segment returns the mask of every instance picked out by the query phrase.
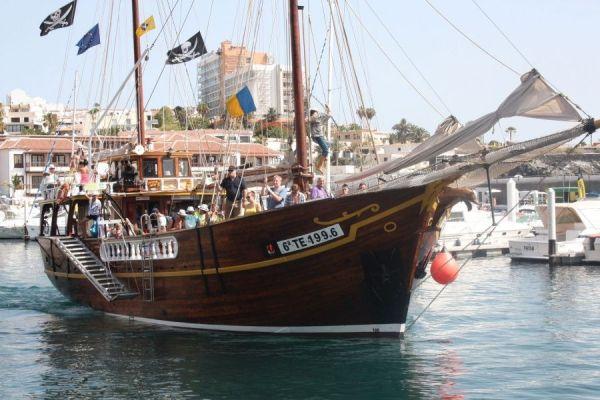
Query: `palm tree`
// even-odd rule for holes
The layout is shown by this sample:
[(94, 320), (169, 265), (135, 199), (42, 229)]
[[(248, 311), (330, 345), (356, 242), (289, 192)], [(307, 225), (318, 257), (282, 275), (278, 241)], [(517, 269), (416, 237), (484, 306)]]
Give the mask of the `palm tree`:
[(4, 107), (3, 103), (0, 102), (0, 133), (4, 132), (5, 127), (4, 122), (4, 115), (5, 117), (4, 111)]
[(506, 130), (507, 135), (508, 133), (508, 142), (512, 142), (513, 140), (513, 135), (516, 133), (517, 129), (511, 126), (509, 126)]
[(395, 140), (401, 143), (406, 143), (407, 140), (409, 140), (410, 126), (408, 125), (410, 125), (405, 118), (402, 118), (399, 123), (396, 124), (392, 126), (393, 132), (394, 130)]
[(209, 108), (207, 104), (205, 103), (199, 103), (196, 109), (201, 118), (205, 119), (208, 113), (209, 109)]
[(52, 113), (48, 113), (43, 116), (43, 126), (48, 129), (47, 130), (48, 134), (55, 134), (58, 126), (58, 118), (56, 114)]
[(96, 118), (96, 117), (100, 110), (100, 104), (98, 103), (94, 103), (93, 107), (88, 111), (92, 119), (92, 122), (95, 126)]
[(421, 127), (417, 126), (413, 124), (409, 124), (410, 128), (410, 130), (409, 137), (412, 142), (416, 143), (420, 143), (424, 141), (426, 139), (430, 137), (430, 136), (429, 132), (425, 129)]
[(365, 119), (369, 121), (376, 115), (376, 112), (374, 108), (369, 107), (367, 108), (363, 106), (360, 106), (357, 110), (357, 114), (361, 120)]

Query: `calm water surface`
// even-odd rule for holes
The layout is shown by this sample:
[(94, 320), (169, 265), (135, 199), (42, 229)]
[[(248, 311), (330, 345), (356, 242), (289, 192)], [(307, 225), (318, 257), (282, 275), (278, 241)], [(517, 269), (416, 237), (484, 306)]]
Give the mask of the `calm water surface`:
[[(37, 243), (0, 242), (0, 399), (131, 398), (276, 399), (462, 399), (585, 399), (600, 398), (600, 267), (561, 267), (551, 271), (544, 265), (512, 264), (505, 258), (480, 259), (467, 265), (459, 277), (412, 328), (403, 341), (388, 339), (314, 339), (184, 331), (131, 323), (103, 315), (65, 300), (51, 285), (42, 271)], [(441, 287), (427, 280), (412, 297), (411, 318), (417, 315)]]

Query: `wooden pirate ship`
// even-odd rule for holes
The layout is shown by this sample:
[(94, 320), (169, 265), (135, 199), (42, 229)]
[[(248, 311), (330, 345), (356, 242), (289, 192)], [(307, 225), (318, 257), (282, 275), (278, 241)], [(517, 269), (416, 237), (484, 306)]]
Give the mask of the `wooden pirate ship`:
[[(139, 38), (134, 34), (138, 120), (138, 143), (117, 153), (96, 156), (95, 160), (134, 166), (138, 176), (115, 183), (101, 183), (102, 210), (99, 237), (89, 237), (89, 198), (82, 193), (43, 200), (40, 224), (50, 226), (49, 234), (38, 238), (47, 276), (61, 293), (77, 302), (107, 313), (132, 319), (179, 327), (229, 331), (274, 333), (399, 335), (403, 332), (415, 276), (423, 274), (439, 232), (439, 226), (447, 210), (458, 201), (471, 199), (471, 192), (451, 184), (477, 170), (508, 161), (520, 161), (535, 149), (547, 149), (596, 128), (593, 122), (587, 121), (570, 130), (536, 141), (505, 148), (497, 152), (481, 152), (441, 168), (398, 176), (376, 190), (343, 197), (312, 201), (244, 217), (227, 219), (191, 229), (161, 230), (151, 214), (152, 209), (180, 208), (203, 201), (209, 204), (222, 195), (191, 175), (188, 152), (145, 145)], [(292, 50), (297, 159), (292, 171), (295, 182), (304, 188), (312, 176), (308, 173), (296, 0), (289, 0)], [(523, 81), (518, 94), (528, 98), (518, 104), (513, 95), (509, 114), (543, 117), (565, 113), (566, 100), (549, 92), (545, 98), (529, 96), (527, 90), (540, 90), (541, 78), (533, 71)], [(485, 118), (458, 130), (437, 135), (411, 159), (414, 163), (471, 140), (503, 113), (495, 112)], [(390, 175), (405, 165), (385, 164), (361, 177)], [(125, 233), (122, 237), (106, 237), (101, 229), (116, 224), (123, 225)], [(61, 232), (56, 225), (56, 216), (63, 207), (68, 213), (67, 229)], [(133, 0), (134, 28), (138, 26), (137, 0)]]

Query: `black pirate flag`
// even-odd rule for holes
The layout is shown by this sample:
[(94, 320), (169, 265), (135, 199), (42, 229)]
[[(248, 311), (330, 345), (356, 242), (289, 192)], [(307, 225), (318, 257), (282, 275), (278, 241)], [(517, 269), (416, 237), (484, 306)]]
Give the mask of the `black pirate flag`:
[(206, 47), (200, 32), (199, 32), (193, 36), (185, 42), (169, 51), (167, 54), (168, 58), (166, 62), (168, 64), (173, 64), (184, 63), (200, 56), (207, 53)]
[(67, 27), (73, 24), (75, 14), (76, 4), (77, 0), (74, 0), (57, 10), (51, 14), (41, 23), (40, 28), (40, 36), (43, 36), (56, 29)]

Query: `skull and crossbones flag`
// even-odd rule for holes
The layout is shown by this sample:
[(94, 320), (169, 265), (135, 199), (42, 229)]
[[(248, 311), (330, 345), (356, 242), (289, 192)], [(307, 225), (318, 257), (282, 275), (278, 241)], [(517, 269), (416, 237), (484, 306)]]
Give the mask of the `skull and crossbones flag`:
[(43, 21), (39, 27), (41, 31), (39, 36), (43, 36), (56, 29), (67, 27), (73, 24), (75, 13), (76, 5), (77, 1), (75, 0), (71, 2), (60, 8), (51, 14)]
[(166, 62), (168, 64), (173, 64), (184, 63), (200, 56), (208, 52), (207, 51), (204, 41), (200, 32), (198, 32), (193, 36), (189, 39), (180, 45), (174, 48), (167, 53), (168, 58)]

